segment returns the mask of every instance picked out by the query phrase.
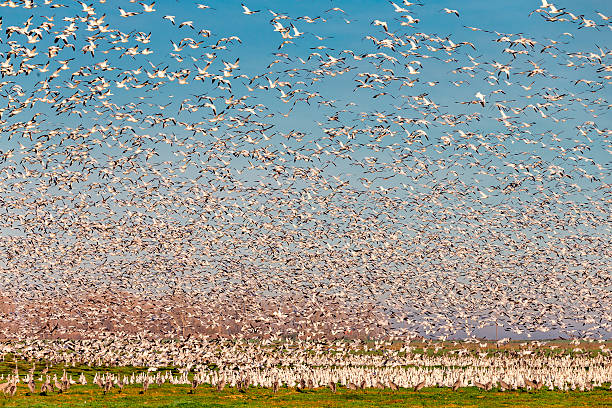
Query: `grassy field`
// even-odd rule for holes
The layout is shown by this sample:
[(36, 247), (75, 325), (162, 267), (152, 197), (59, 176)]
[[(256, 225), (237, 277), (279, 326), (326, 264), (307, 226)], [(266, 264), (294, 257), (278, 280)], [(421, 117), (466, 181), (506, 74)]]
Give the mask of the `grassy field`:
[[(199, 386), (195, 394), (188, 394), (190, 385), (152, 384), (146, 394), (138, 394), (142, 389), (141, 384), (126, 386), (121, 394), (115, 387), (106, 396), (97, 385), (92, 385), (94, 373), (110, 373), (122, 376), (146, 372), (146, 367), (117, 366), (113, 367), (99, 367), (80, 364), (75, 366), (60, 364), (49, 365), (42, 361), (37, 361), (36, 366), (37, 389), (40, 387), (39, 374), (42, 368), (49, 367), (49, 375), (61, 377), (64, 371), (76, 380), (83, 372), (91, 385), (75, 385), (64, 394), (52, 393), (46, 396), (26, 395), (27, 389), (24, 383), (19, 384), (16, 396), (8, 398), (0, 395), (0, 407), (207, 407), (422, 407), (612, 407), (612, 392), (609, 384), (589, 392), (537, 391), (532, 392), (522, 391), (505, 392), (480, 390), (476, 388), (461, 388), (457, 393), (448, 388), (426, 388), (417, 392), (407, 389), (397, 391), (372, 389), (354, 391), (341, 388), (334, 394), (327, 387), (300, 392), (293, 388), (282, 388), (275, 394), (272, 390), (253, 387), (243, 394), (235, 388), (227, 388), (220, 393), (209, 386)], [(32, 362), (20, 359), (15, 362), (13, 354), (5, 354), (0, 362), (0, 378), (12, 373), (16, 365), (22, 378), (32, 366)], [(502, 355), (521, 349), (518, 343), (511, 343), (499, 348), (468, 344), (475, 352)], [(538, 350), (538, 353), (551, 354), (573, 355), (576, 346), (565, 342), (558, 342), (555, 349)], [(580, 344), (580, 354), (596, 355), (600, 353), (599, 343)], [(430, 355), (436, 353), (431, 345), (414, 343), (415, 352), (425, 352)], [(443, 353), (454, 348), (466, 347), (465, 344), (454, 345), (449, 342), (439, 353)], [(180, 373), (176, 368), (158, 367), (160, 372), (169, 371), (177, 377)], [(377, 354), (383, 350), (370, 350), (359, 352)]]
[(385, 407), (612, 407), (612, 391), (600, 388), (590, 392), (539, 391), (535, 392), (517, 391), (511, 392), (481, 391), (474, 388), (463, 388), (456, 392), (446, 388), (428, 388), (415, 392), (403, 389), (399, 391), (383, 390), (350, 391), (345, 389), (340, 389), (334, 394), (328, 389), (311, 390), (299, 392), (294, 389), (281, 388), (275, 395), (271, 390), (252, 388), (243, 394), (232, 388), (218, 392), (209, 387), (199, 387), (194, 395), (188, 394), (189, 386), (163, 384), (160, 388), (153, 384), (145, 395), (140, 395), (141, 386), (128, 386), (120, 394), (116, 388), (105, 395), (98, 386), (74, 386), (65, 394), (53, 394), (48, 396), (26, 395), (27, 389), (21, 384), (16, 396), (11, 398), (0, 397), (0, 407), (141, 407), (246, 407), (370, 407), (374, 406)]

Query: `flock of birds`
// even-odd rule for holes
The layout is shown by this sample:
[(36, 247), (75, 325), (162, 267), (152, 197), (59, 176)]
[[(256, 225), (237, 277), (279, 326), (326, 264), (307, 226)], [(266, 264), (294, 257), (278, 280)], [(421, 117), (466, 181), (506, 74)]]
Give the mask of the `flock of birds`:
[[(339, 386), (351, 391), (372, 388), (398, 390), (405, 387), (418, 391), (426, 387), (448, 387), (455, 391), (463, 387), (476, 387), (485, 391), (538, 390), (589, 391), (595, 387), (612, 386), (612, 355), (607, 343), (581, 345), (580, 340), (565, 348), (545, 342), (527, 342), (508, 348), (506, 343), (465, 343), (364, 341), (360, 340), (312, 341), (273, 340), (260, 342), (246, 341), (189, 339), (185, 341), (163, 341), (136, 337), (99, 340), (65, 340), (45, 341), (30, 339), (18, 344), (5, 344), (1, 351), (26, 364), (31, 364), (27, 374), (20, 375), (17, 363), (11, 373), (0, 376), (0, 389), (8, 395), (15, 395), (19, 383), (27, 384), (28, 395), (67, 392), (72, 385), (97, 384), (105, 394), (116, 388), (120, 394), (126, 386), (141, 385), (140, 393), (146, 393), (150, 385), (174, 384), (191, 385), (188, 392), (193, 394), (200, 385), (215, 387), (220, 392), (226, 387), (245, 393), (250, 386), (278, 391), (281, 387), (294, 388), (301, 391), (326, 387), (335, 393)], [(106, 366), (108, 370), (73, 376), (72, 371), (80, 369), (77, 365)], [(115, 366), (150, 367), (145, 370), (122, 374), (109, 372)], [(173, 367), (173, 372), (162, 368)]]
[[(210, 0), (209, 4), (47, 0), (1, 0), (0, 11), (0, 333), (5, 338), (47, 337), (92, 338), (109, 333), (134, 333), (147, 328), (154, 336), (233, 338), (290, 336), (302, 339), (350, 337), (391, 338), (420, 335), (435, 338), (472, 337), (497, 327), (504, 337), (551, 336), (601, 338), (612, 332), (611, 141), (609, 87), (612, 77), (609, 10), (579, 12), (542, 0), (520, 15), (494, 15), (497, 28), (465, 11), (408, 1), (382, 2), (375, 10), (356, 4), (281, 3), (278, 9)], [(296, 368), (249, 374), (251, 381), (268, 384), (276, 378), (291, 385), (303, 378), (318, 386), (329, 382), (413, 386), (424, 377), (418, 370), (388, 367), (383, 370), (341, 368), (308, 374)], [(519, 387), (524, 373), (502, 375), (497, 366), (474, 371), (473, 382), (505, 381)], [(426, 384), (453, 384), (456, 371), (429, 372)], [(576, 374), (569, 370), (564, 383), (596, 373)], [(225, 380), (234, 385), (238, 377), (226, 372)], [(535, 373), (547, 385), (547, 375)]]

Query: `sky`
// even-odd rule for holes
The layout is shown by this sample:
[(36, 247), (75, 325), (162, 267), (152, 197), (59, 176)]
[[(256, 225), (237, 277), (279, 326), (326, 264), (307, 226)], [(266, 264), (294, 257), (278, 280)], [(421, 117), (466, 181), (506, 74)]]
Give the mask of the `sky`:
[[(567, 21), (545, 21), (540, 1), (428, 1), (399, 13), (389, 1), (248, 1), (243, 4), (254, 13), (246, 15), (240, 1), (157, 1), (149, 14), (139, 2), (115, 1), (90, 3), (64, 1), (66, 8), (35, 2), (36, 8), (3, 6), (0, 51), (3, 64), (0, 151), (8, 157), (2, 163), (2, 198), (7, 211), (0, 226), (8, 253), (30, 244), (46, 255), (0, 258), (5, 270), (25, 269), (22, 279), (34, 278), (45, 291), (50, 287), (69, 289), (77, 277), (91, 286), (142, 280), (137, 292), (162, 293), (176, 286), (205, 296), (221, 284), (242, 290), (257, 281), (269, 281), (262, 297), (300, 291), (346, 296), (348, 303), (367, 298), (389, 313), (403, 316), (397, 326), (439, 328), (457, 308), (469, 319), (491, 323), (491, 310), (507, 312), (506, 328), (549, 325), (552, 313), (576, 322), (583, 303), (601, 296), (610, 285), (609, 252), (601, 247), (609, 242), (610, 131), (609, 24), (596, 13), (612, 14), (607, 1), (554, 2)], [(517, 305), (573, 304), (568, 311), (543, 312), (540, 317), (518, 317)], [(20, 34), (18, 29), (40, 27), (45, 21), (53, 24), (41, 38)], [(607, 312), (599, 300), (590, 306), (592, 316)], [(563, 298), (564, 291), (583, 288), (587, 293)], [(34, 66), (31, 73), (19, 72), (20, 61)], [(46, 53), (54, 46), (62, 47), (53, 58)], [(141, 14), (121, 18), (120, 9)], [(93, 55), (82, 48), (90, 43), (96, 45)], [(550, 325), (555, 334), (563, 319)]]

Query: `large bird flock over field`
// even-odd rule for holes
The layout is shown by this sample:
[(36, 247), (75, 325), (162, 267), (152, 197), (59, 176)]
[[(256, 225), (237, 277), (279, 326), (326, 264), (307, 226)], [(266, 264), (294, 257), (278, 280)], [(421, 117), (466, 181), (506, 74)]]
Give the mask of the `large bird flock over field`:
[[(440, 339), (475, 336), (497, 326), (501, 337), (608, 337), (612, 329), (611, 143), (610, 86), (612, 75), (610, 40), (612, 9), (580, 10), (590, 3), (558, 5), (538, 0), (523, 11), (495, 11), (497, 2), (460, 2), (452, 9), (425, 2), (281, 2), (277, 4), (226, 1), (145, 3), (132, 1), (2, 0), (0, 12), (0, 328), (3, 337), (95, 337), (110, 332), (210, 338), (384, 338), (420, 335)], [(413, 386), (422, 376), (417, 371), (389, 375), (397, 384)], [(293, 369), (261, 380), (297, 382), (304, 376)], [(377, 378), (346, 368), (342, 378), (376, 384)], [(485, 381), (502, 378), (489, 366), (473, 377)], [(337, 379), (328, 373), (310, 378), (322, 385)], [(457, 376), (440, 373), (437, 381), (451, 384)]]
[[(246, 392), (252, 387), (269, 389), (276, 393), (281, 388), (295, 389), (300, 392), (324, 388), (332, 390), (356, 391), (374, 388), (396, 391), (407, 388), (419, 391), (427, 387), (447, 387), (454, 391), (466, 387), (476, 387), (484, 391), (548, 390), (577, 391), (590, 391), (597, 387), (612, 389), (612, 360), (608, 342), (573, 342), (553, 343), (536, 341), (510, 344), (506, 341), (494, 342), (403, 342), (351, 340), (321, 341), (282, 340), (278, 338), (260, 342), (228, 339), (206, 340), (191, 338), (184, 341), (149, 339), (142, 336), (126, 337), (111, 336), (103, 339), (69, 340), (44, 340), (32, 339), (0, 345), (0, 352), (13, 360), (3, 363), (12, 369), (0, 376), (0, 391), (12, 396), (16, 395), (19, 384), (24, 384), (21, 393), (49, 395), (68, 392), (72, 385), (97, 384), (101, 393), (122, 393), (125, 386), (140, 388), (140, 393), (146, 393), (150, 385), (156, 387), (165, 383), (191, 385), (188, 393), (196, 393), (198, 386), (215, 387), (217, 391)], [(121, 366), (133, 367), (131, 373), (119, 373), (112, 371)], [(81, 370), (87, 366), (87, 375)]]

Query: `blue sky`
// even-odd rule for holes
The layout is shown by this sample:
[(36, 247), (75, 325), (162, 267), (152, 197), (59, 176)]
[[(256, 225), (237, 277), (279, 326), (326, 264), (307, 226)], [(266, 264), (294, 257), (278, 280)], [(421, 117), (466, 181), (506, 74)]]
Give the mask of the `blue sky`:
[[(63, 29), (71, 24), (65, 17), (86, 17), (79, 2), (65, 1), (69, 8), (2, 9), (3, 27), (21, 27), (30, 15), (33, 27), (52, 18), (55, 25), (39, 42), (28, 43), (23, 34), (3, 35), (0, 50), (7, 61), (12, 41), (39, 53), (27, 63), (38, 65), (30, 75), (5, 76), (2, 91), (8, 111), (2, 114), (0, 151), (15, 149), (17, 157), (5, 164), (5, 200), (17, 199), (16, 181), (7, 175), (21, 174), (26, 192), (48, 182), (44, 195), (64, 195), (69, 207), (81, 198), (95, 207), (86, 216), (106, 222), (133, 218), (129, 210), (144, 218), (143, 226), (159, 220), (166, 225), (197, 225), (190, 233), (203, 240), (216, 235), (221, 244), (202, 243), (204, 258), (213, 264), (239, 254), (248, 268), (297, 268), (306, 253), (317, 261), (303, 261), (302, 272), (326, 274), (326, 258), (360, 260), (359, 251), (380, 257), (373, 265), (360, 265), (361, 274), (379, 267), (391, 279), (404, 279), (408, 268), (417, 268), (426, 282), (444, 265), (452, 265), (459, 284), (500, 275), (496, 268), (523, 256), (532, 260), (531, 246), (542, 248), (551, 243), (567, 248), (591, 235), (609, 242), (610, 227), (606, 219), (606, 188), (610, 183), (610, 82), (599, 69), (606, 67), (609, 49), (610, 28), (595, 12), (612, 13), (607, 1), (555, 2), (556, 7), (597, 22), (598, 28), (580, 28), (581, 17), (571, 22), (546, 22), (535, 10), (541, 1), (433, 1), (407, 8), (418, 23), (402, 27), (400, 15), (388, 1), (244, 1), (255, 14), (245, 15), (239, 1), (206, 1), (206, 10), (189, 1), (156, 1), (156, 12), (121, 18), (118, 10), (143, 12), (139, 2), (93, 2), (97, 19), (103, 15), (112, 32), (99, 34), (94, 56), (80, 51), (94, 31), (87, 31), (87, 21), (75, 20), (76, 37), (50, 61), (45, 53)], [(28, 106), (28, 96), (43, 96), (42, 82), (66, 60), (69, 67), (48, 83), (52, 92), (70, 108), (60, 114), (42, 100)], [(472, 250), (477, 273), (446, 245), (445, 239)], [(271, 10), (286, 17), (277, 22), (304, 34), (285, 39), (273, 27)], [(4, 220), (3, 229), (19, 236), (34, 233), (27, 222)], [(39, 112), (39, 132), (31, 138), (17, 130)], [(539, 257), (535, 272), (529, 264), (511, 266), (517, 275), (540, 272), (549, 266)], [(505, 36), (535, 40), (535, 48), (495, 41)], [(58, 174), (75, 174), (87, 169), (88, 177), (64, 185)], [(45, 140), (44, 133), (59, 128), (59, 139), (77, 129), (75, 138)], [(98, 84), (110, 92), (82, 102)], [(220, 77), (196, 81), (195, 77), (210, 61), (207, 72)], [(52, 170), (39, 163), (19, 160), (40, 153)], [(273, 249), (264, 254), (249, 234), (259, 237)], [(74, 161), (68, 152), (82, 149), (88, 163)], [(116, 161), (134, 164), (134, 172), (111, 167)], [(495, 63), (512, 66), (508, 78), (496, 71)], [(161, 262), (160, 270), (180, 268), (174, 259)], [(82, 238), (55, 226), (70, 243)], [(150, 54), (125, 55), (126, 50), (136, 46)], [(179, 123), (151, 124), (154, 118), (172, 118)], [(568, 268), (564, 253), (550, 262)], [(36, 177), (22, 177), (25, 169), (42, 172)], [(171, 209), (156, 208), (164, 199), (174, 203)], [(536, 65), (545, 69), (544, 74), (527, 75)], [(214, 232), (197, 230), (204, 224), (220, 228)], [(379, 301), (392, 297), (380, 285)], [(14, 55), (10, 59), (16, 71), (22, 58)], [(21, 102), (25, 104), (21, 113), (8, 114)], [(382, 40), (394, 42), (392, 48), (374, 43)], [(220, 207), (212, 211), (206, 198), (216, 202)], [(10, 214), (28, 214), (27, 205)], [(184, 73), (185, 85), (171, 75)], [(477, 93), (484, 94), (486, 104), (478, 104)], [(386, 22), (389, 33), (373, 22)], [(148, 197), (151, 182), (157, 195)], [(226, 63), (237, 66), (224, 74)], [(101, 70), (104, 61), (115, 70)], [(52, 213), (59, 212), (55, 204), (46, 209)], [(190, 20), (194, 28), (178, 25)], [(443, 8), (456, 9), (459, 17)], [(581, 78), (600, 84), (580, 83)], [(289, 223), (289, 214), (300, 214)], [(118, 191), (112, 199), (109, 187)], [(221, 217), (225, 210), (232, 220)]]

